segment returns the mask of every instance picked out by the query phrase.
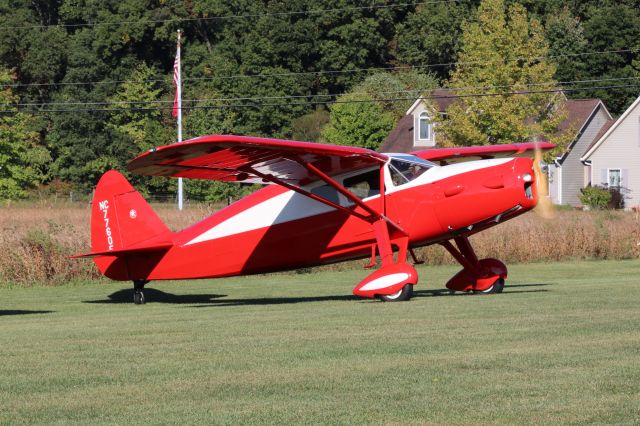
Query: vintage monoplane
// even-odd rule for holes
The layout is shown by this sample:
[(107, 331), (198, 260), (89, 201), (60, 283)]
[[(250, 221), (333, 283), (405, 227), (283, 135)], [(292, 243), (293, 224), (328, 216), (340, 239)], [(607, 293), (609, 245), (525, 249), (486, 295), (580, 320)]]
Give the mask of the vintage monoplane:
[(352, 289), (355, 295), (393, 301), (409, 300), (419, 275), (408, 262), (409, 255), (418, 264), (413, 248), (433, 244), (441, 244), (464, 268), (445, 284), (451, 291), (500, 293), (507, 277), (507, 267), (497, 259), (478, 259), (469, 241), (469, 236), (519, 215), (535, 207), (538, 199), (534, 162), (531, 158), (535, 149), (551, 149), (551, 143), (534, 143), (426, 150), (407, 154), (384, 154), (363, 148), (250, 137), (213, 135), (153, 149), (132, 160), (127, 167), (130, 172), (144, 175), (216, 180), (229, 182), (271, 184), (179, 232), (171, 232), (143, 198), (118, 171), (105, 172), (96, 187), (92, 208), (91, 233), (92, 252), (82, 256), (92, 256), (100, 271), (109, 278), (134, 282), (134, 303), (145, 303), (143, 288), (150, 280), (209, 278), (287, 270), (353, 259), (371, 257), (368, 267), (381, 266)]

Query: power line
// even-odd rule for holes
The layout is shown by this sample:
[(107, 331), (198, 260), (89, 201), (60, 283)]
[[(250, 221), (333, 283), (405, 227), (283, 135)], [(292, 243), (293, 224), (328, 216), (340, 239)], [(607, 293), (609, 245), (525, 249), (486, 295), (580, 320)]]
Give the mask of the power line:
[[(620, 88), (640, 88), (640, 84), (632, 84), (628, 85), (610, 85), (575, 88), (562, 88), (543, 90), (519, 91), (513, 91), (494, 93), (477, 93), (454, 95), (425, 96), (417, 97), (402, 97), (379, 99), (372, 100), (366, 99), (323, 101), (311, 100), (304, 102), (245, 104), (205, 105), (196, 105), (183, 108), (188, 110), (199, 109), (250, 108), (272, 107), (285, 106), (296, 106), (349, 103), (399, 102), (420, 99), (424, 100), (433, 99), (459, 99), (481, 97), (516, 96), (522, 96), (549, 93), (572, 92), (587, 90), (613, 89)], [(12, 110), (0, 110), (0, 113), (11, 113), (22, 112), (34, 114), (56, 112), (56, 113), (67, 112), (111, 112), (134, 111), (147, 111), (170, 110), (173, 106), (161, 106), (153, 108), (103, 108), (81, 109), (46, 109), (36, 110), (18, 109), (18, 111)]]
[[(409, 66), (381, 67), (358, 68), (349, 70), (324, 70), (318, 71), (294, 72), (243, 75), (239, 74), (224, 76), (183, 78), (182, 82), (191, 81), (205, 81), (224, 80), (245, 79), (299, 76), (303, 76), (344, 74), (349, 74), (361, 72), (380, 71), (416, 70), (443, 67), (451, 67), (461, 65), (484, 65), (494, 63), (491, 61), (475, 61), (461, 62), (456, 62), (432, 64)], [(119, 80), (76, 82), (40, 83), (16, 83), (0, 85), (1, 88), (8, 87), (14, 88), (25, 87), (69, 86), (92, 85), (99, 85), (133, 83), (156, 83), (161, 82), (166, 84), (170, 84), (170, 75), (162, 79), (132, 80)], [(514, 58), (514, 60), (538, 60), (577, 57), (584, 56), (614, 54), (625, 53), (637, 53), (637, 49), (622, 49), (615, 50), (584, 52), (569, 54), (553, 55), (534, 57), (522, 57)]]
[[(382, 95), (419, 93), (428, 91), (432, 92), (437, 91), (446, 91), (451, 93), (455, 96), (452, 92), (475, 90), (485, 91), (493, 89), (506, 89), (513, 88), (517, 86), (522, 87), (557, 86), (594, 83), (640, 80), (640, 77), (622, 77), (620, 78), (608, 78), (554, 82), (547, 82), (531, 83), (519, 85), (490, 85), (444, 88), (446, 87), (408, 89), (393, 91), (382, 91), (376, 93)], [(31, 103), (0, 104), (0, 107), (43, 107), (47, 106), (51, 107), (64, 106), (106, 106), (129, 105), (173, 104), (174, 100), (148, 100), (146, 101), (69, 102)], [(295, 95), (273, 96), (257, 96), (222, 98), (208, 98), (184, 99), (183, 102), (188, 103), (215, 102), (246, 101), (275, 100), (281, 100), (315, 98), (319, 97), (336, 98), (352, 93), (336, 93), (334, 94), (315, 94)], [(592, 89), (592, 87), (583, 87), (575, 90), (587, 90)], [(114, 108), (113, 111), (125, 111), (125, 108)], [(435, 96), (436, 99), (442, 96)], [(377, 98), (373, 101), (380, 101)]]
[[(457, 3), (464, 0), (431, 0), (428, 1), (382, 5), (360, 6), (355, 6), (342, 8), (324, 9), (315, 9), (304, 11), (278, 12), (253, 14), (231, 15), (226, 15), (206, 17), (177, 18), (141, 21), (147, 24), (154, 24), (175, 23), (201, 21), (229, 20), (234, 19), (249, 19), (267, 17), (283, 17), (301, 15), (313, 15), (346, 11), (387, 9), (416, 6), (428, 4), (451, 3)], [(80, 28), (101, 26), (118, 25), (140, 24), (141, 20), (135, 21), (118, 21), (72, 24), (31, 25), (25, 26), (0, 26), (0, 30), (6, 29), (10, 30), (25, 29), (71, 28)]]

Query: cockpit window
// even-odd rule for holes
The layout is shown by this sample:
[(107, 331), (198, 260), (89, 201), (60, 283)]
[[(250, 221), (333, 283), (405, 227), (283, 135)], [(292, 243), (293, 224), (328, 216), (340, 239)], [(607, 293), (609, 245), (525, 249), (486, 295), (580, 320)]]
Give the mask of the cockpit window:
[(431, 168), (432, 164), (425, 162), (419, 162), (421, 163), (400, 160), (398, 159), (391, 159), (389, 165), (389, 169), (392, 181), (396, 187), (397, 186), (402, 185), (413, 180)]
[(343, 184), (345, 188), (361, 199), (374, 196), (380, 194), (380, 172), (378, 167), (377, 169), (344, 179)]
[[(375, 169), (366, 171), (356, 175), (345, 178), (341, 181), (344, 188), (359, 198), (362, 199), (375, 196), (380, 194), (380, 170), (377, 166)], [(348, 207), (354, 205), (353, 201), (342, 195), (334, 188), (326, 184), (310, 189), (310, 192), (336, 204)]]

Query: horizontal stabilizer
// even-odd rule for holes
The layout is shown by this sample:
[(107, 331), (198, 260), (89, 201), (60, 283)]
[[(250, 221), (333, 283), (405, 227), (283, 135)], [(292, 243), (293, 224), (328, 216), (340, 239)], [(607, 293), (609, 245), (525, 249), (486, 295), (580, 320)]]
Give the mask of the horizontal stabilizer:
[(168, 242), (160, 242), (152, 244), (146, 245), (142, 245), (135, 247), (131, 247), (124, 249), (116, 250), (112, 250), (93, 252), (71, 256), (71, 258), (96, 257), (94, 256), (118, 256), (128, 254), (147, 252), (166, 251), (172, 247), (174, 243), (166, 241)]

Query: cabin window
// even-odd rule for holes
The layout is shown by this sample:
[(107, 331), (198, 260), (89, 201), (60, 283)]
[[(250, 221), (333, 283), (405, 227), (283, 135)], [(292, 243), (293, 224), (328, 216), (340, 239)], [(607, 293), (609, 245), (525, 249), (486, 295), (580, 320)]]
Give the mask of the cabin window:
[(334, 188), (328, 185), (323, 185), (311, 189), (310, 192), (313, 194), (323, 198), (335, 204), (340, 204), (340, 199), (338, 191)]
[(608, 184), (610, 188), (620, 188), (621, 186), (621, 177), (622, 179), (621, 169), (609, 169), (608, 172)]
[(391, 159), (389, 169), (392, 181), (395, 186), (403, 185), (415, 179), (429, 169), (429, 165), (395, 159)]
[(354, 176), (343, 179), (343, 186), (359, 198), (362, 199), (378, 195), (380, 194), (380, 172), (378, 167), (376, 169)]
[(428, 116), (427, 112), (422, 112), (419, 117), (419, 140), (430, 140), (432, 139), (431, 135), (432, 131), (432, 124), (430, 119)]

